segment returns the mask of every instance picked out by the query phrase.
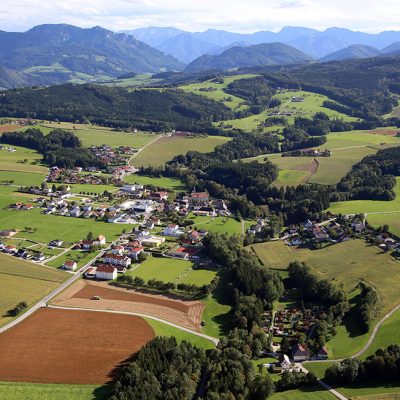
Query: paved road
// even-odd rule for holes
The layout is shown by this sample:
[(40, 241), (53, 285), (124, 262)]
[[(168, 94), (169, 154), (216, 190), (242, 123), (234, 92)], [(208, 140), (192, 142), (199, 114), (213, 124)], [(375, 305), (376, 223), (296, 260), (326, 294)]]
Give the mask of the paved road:
[[(54, 290), (41, 299), (38, 303), (35, 304), (24, 313), (19, 316), (6, 325), (0, 328), (0, 334), (6, 331), (21, 322), (27, 318), (40, 308), (46, 307), (48, 301), (49, 301), (55, 297), (70, 285), (80, 278), (83, 271), (87, 268), (97, 259), (104, 253), (100, 252), (100, 253), (82, 267), (72, 276), (64, 282), (58, 287)], [(110, 248), (110, 244), (104, 251)]]
[[(341, 400), (348, 400), (347, 398), (338, 392), (322, 380), (320, 379), (318, 379), (318, 383), (327, 390), (333, 395), (337, 398)], [(298, 363), (296, 363), (296, 367), (300, 369), (303, 373), (307, 374), (309, 372), (302, 364)]]
[(137, 313), (133, 312), (129, 312), (110, 310), (94, 309), (90, 308), (78, 307), (68, 307), (49, 305), (48, 308), (68, 310), (72, 311), (77, 310), (84, 311), (99, 312), (115, 314), (119, 314), (137, 316), (144, 318), (148, 318), (168, 325), (178, 329), (189, 333), (208, 340), (212, 342), (214, 345), (218, 345), (219, 339), (197, 332), (181, 326), (175, 324), (166, 320), (145, 314)]

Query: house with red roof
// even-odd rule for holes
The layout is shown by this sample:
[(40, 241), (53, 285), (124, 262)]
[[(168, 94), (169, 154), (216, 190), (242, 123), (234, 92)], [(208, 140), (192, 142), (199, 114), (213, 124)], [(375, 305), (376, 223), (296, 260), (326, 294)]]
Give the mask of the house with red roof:
[(114, 267), (110, 265), (100, 264), (102, 265), (97, 266), (95, 274), (97, 279), (108, 280), (112, 280), (116, 279), (117, 275), (117, 269)]
[(75, 261), (71, 260), (66, 260), (68, 261), (65, 261), (64, 265), (64, 269), (70, 271), (75, 271), (77, 267), (77, 263)]
[(125, 268), (126, 268), (131, 264), (131, 260), (129, 257), (125, 256), (118, 255), (110, 253), (108, 253), (104, 255), (103, 259), (104, 263), (121, 266)]

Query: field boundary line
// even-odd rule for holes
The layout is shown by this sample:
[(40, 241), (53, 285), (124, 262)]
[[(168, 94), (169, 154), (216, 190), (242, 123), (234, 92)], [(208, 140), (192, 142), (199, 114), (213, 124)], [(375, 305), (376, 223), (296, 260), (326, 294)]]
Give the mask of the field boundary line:
[(72, 311), (76, 310), (83, 311), (101, 312), (115, 314), (120, 314), (136, 316), (144, 318), (148, 318), (165, 324), (200, 337), (201, 337), (210, 341), (216, 346), (219, 342), (219, 339), (200, 333), (178, 325), (160, 318), (140, 313), (124, 311), (107, 310), (101, 309), (96, 309), (81, 307), (69, 307), (63, 306), (47, 305), (48, 308), (69, 310)]

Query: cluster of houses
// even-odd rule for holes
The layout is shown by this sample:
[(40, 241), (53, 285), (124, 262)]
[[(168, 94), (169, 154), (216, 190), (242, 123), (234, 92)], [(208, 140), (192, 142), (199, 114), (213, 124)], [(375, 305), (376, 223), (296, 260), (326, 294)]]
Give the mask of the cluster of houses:
[(257, 224), (252, 224), (248, 230), (247, 229), (247, 233), (252, 235), (256, 235), (261, 232), (264, 227), (266, 226), (268, 221), (265, 219), (259, 218), (256, 223)]
[(91, 151), (102, 164), (107, 165), (125, 165), (127, 162), (127, 154), (134, 154), (139, 150), (134, 148), (125, 146), (121, 146), (116, 149), (114, 149), (107, 145), (104, 144), (99, 146), (91, 146), (90, 149)]
[(11, 152), (16, 152), (16, 149), (13, 147), (8, 146), (0, 145), (0, 150)]
[(331, 150), (327, 149), (322, 150), (318, 149), (304, 149), (302, 150), (297, 150), (289, 152), (282, 153), (282, 157), (331, 157), (333, 153)]
[(71, 170), (56, 167), (52, 167), (47, 177), (47, 182), (55, 183), (72, 184), (84, 184), (97, 185), (113, 183), (112, 178), (105, 178), (98, 174), (90, 174), (92, 173), (85, 174), (81, 174), (82, 170), (81, 166)]
[(332, 218), (324, 223), (318, 224), (312, 222), (308, 220), (299, 225), (292, 225), (282, 234), (286, 244), (290, 246), (312, 245), (335, 244), (347, 241), (353, 238), (370, 236), (372, 242), (376, 244), (382, 251), (392, 251), (393, 255), (397, 257), (400, 252), (400, 241), (387, 232), (377, 233), (372, 230), (366, 225), (365, 220), (361, 220), (358, 216), (350, 215), (344, 217), (344, 220), (339, 223), (334, 214), (328, 213)]

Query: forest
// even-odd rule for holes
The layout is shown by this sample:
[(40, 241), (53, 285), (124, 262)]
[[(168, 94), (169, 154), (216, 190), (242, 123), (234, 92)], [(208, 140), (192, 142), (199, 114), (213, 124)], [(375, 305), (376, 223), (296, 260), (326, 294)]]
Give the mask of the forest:
[(43, 161), (50, 166), (57, 166), (63, 168), (83, 167), (83, 168), (91, 166), (103, 168), (104, 166), (89, 149), (82, 147), (81, 143), (78, 137), (69, 131), (58, 129), (52, 130), (46, 137), (40, 129), (31, 128), (23, 132), (6, 132), (1, 136), (0, 141), (6, 144), (25, 147), (36, 150), (43, 155)]
[(66, 84), (57, 86), (9, 90), (0, 96), (0, 115), (23, 118), (27, 117), (48, 120), (59, 120), (71, 122), (88, 122), (109, 127), (132, 128), (151, 131), (190, 130), (197, 132), (205, 132), (207, 128), (212, 128), (212, 121), (234, 118), (234, 114), (223, 104), (215, 102), (204, 97), (176, 90), (142, 90), (128, 91), (122, 88), (87, 84), (87, 85)]

